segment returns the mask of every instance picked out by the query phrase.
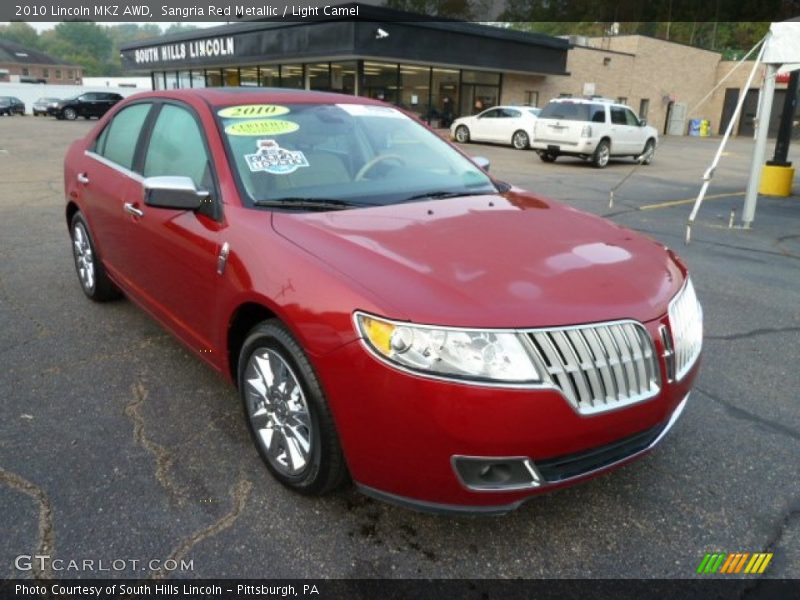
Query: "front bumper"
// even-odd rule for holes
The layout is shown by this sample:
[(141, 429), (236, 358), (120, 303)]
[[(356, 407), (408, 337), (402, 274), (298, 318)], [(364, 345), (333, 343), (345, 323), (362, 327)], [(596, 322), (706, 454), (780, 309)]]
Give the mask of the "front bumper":
[[(433, 380), (396, 370), (374, 358), (358, 340), (314, 361), (325, 389), (335, 419), (351, 475), (363, 492), (390, 501), (432, 511), (504, 512), (514, 508), (530, 496), (580, 481), (625, 463), (647, 452), (662, 439), (683, 411), (699, 364), (699, 360), (679, 383), (664, 380), (665, 363), (654, 323), (649, 327), (659, 356), (660, 392), (653, 398), (625, 407), (590, 416), (577, 413), (558, 389), (515, 389), (480, 386)], [(531, 485), (493, 489), (473, 489), (460, 479), (453, 460), (459, 457), (506, 458), (529, 459), (539, 476)]]

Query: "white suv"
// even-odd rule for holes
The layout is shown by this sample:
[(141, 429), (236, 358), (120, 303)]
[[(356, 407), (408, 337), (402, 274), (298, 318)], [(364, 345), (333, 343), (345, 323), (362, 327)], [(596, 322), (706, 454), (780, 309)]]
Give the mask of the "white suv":
[(627, 106), (602, 99), (561, 98), (552, 100), (540, 113), (535, 126), (535, 134), (531, 146), (544, 162), (554, 162), (559, 155), (577, 156), (584, 159), (590, 159), (595, 167), (604, 168), (612, 156), (630, 156), (640, 160), (644, 164), (651, 164), (658, 139), (658, 131), (644, 122)]

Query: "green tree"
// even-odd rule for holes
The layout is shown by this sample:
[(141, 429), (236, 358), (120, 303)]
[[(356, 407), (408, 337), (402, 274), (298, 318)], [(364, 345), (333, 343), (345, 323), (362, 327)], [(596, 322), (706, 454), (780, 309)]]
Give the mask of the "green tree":
[(15, 42), (30, 48), (38, 48), (40, 43), (37, 31), (27, 23), (23, 22), (12, 22), (7, 25), (0, 25), (0, 38)]

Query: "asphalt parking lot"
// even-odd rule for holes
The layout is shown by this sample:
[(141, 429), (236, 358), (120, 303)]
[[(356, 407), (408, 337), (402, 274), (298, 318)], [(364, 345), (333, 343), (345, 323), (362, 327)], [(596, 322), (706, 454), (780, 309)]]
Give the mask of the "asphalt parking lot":
[[(733, 140), (695, 226), (692, 245), (683, 245), (684, 227), (703, 172), (717, 147), (713, 139), (670, 138), (661, 143), (652, 166), (640, 168), (616, 194), (614, 207), (608, 207), (608, 191), (630, 171), (630, 161), (615, 162), (603, 171), (568, 157), (548, 166), (533, 153), (474, 143), (465, 147), (470, 154), (488, 156), (496, 176), (645, 233), (676, 249), (689, 264), (705, 311), (706, 333), (702, 372), (685, 413), (661, 445), (645, 459), (579, 486), (534, 498), (516, 512), (497, 518), (454, 518), (422, 514), (373, 501), (348, 488), (321, 500), (291, 494), (268, 476), (248, 436), (236, 393), (128, 300), (98, 306), (84, 298), (75, 275), (63, 210), (62, 159), (68, 144), (95, 124), (17, 117), (0, 119), (0, 403), (0, 575), (8, 577), (344, 577), (467, 578), (604, 577), (691, 578), (705, 552), (775, 552), (766, 577), (800, 578), (800, 395), (800, 198), (760, 200), (753, 230), (727, 229), (731, 208), (740, 216), (751, 146), (750, 140)], [(65, 560), (140, 560), (138, 566), (98, 573), (14, 568), (17, 555), (46, 554)], [(154, 572), (147, 561), (192, 560), (192, 571)], [(795, 145), (792, 157), (800, 163), (800, 146)]]

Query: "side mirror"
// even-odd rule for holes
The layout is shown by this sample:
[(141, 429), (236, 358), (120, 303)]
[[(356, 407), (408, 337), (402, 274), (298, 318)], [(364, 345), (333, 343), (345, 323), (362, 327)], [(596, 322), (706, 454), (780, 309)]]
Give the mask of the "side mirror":
[(644, 119), (639, 119), (639, 124), (642, 128), (643, 127), (647, 125), (647, 121)]
[(211, 194), (205, 190), (198, 190), (191, 178), (180, 176), (158, 176), (146, 178), (144, 182), (144, 201), (146, 205), (163, 208), (195, 211), (208, 201)]
[(489, 172), (490, 168), (490, 163), (489, 159), (481, 156), (472, 157), (472, 162), (485, 172)]

